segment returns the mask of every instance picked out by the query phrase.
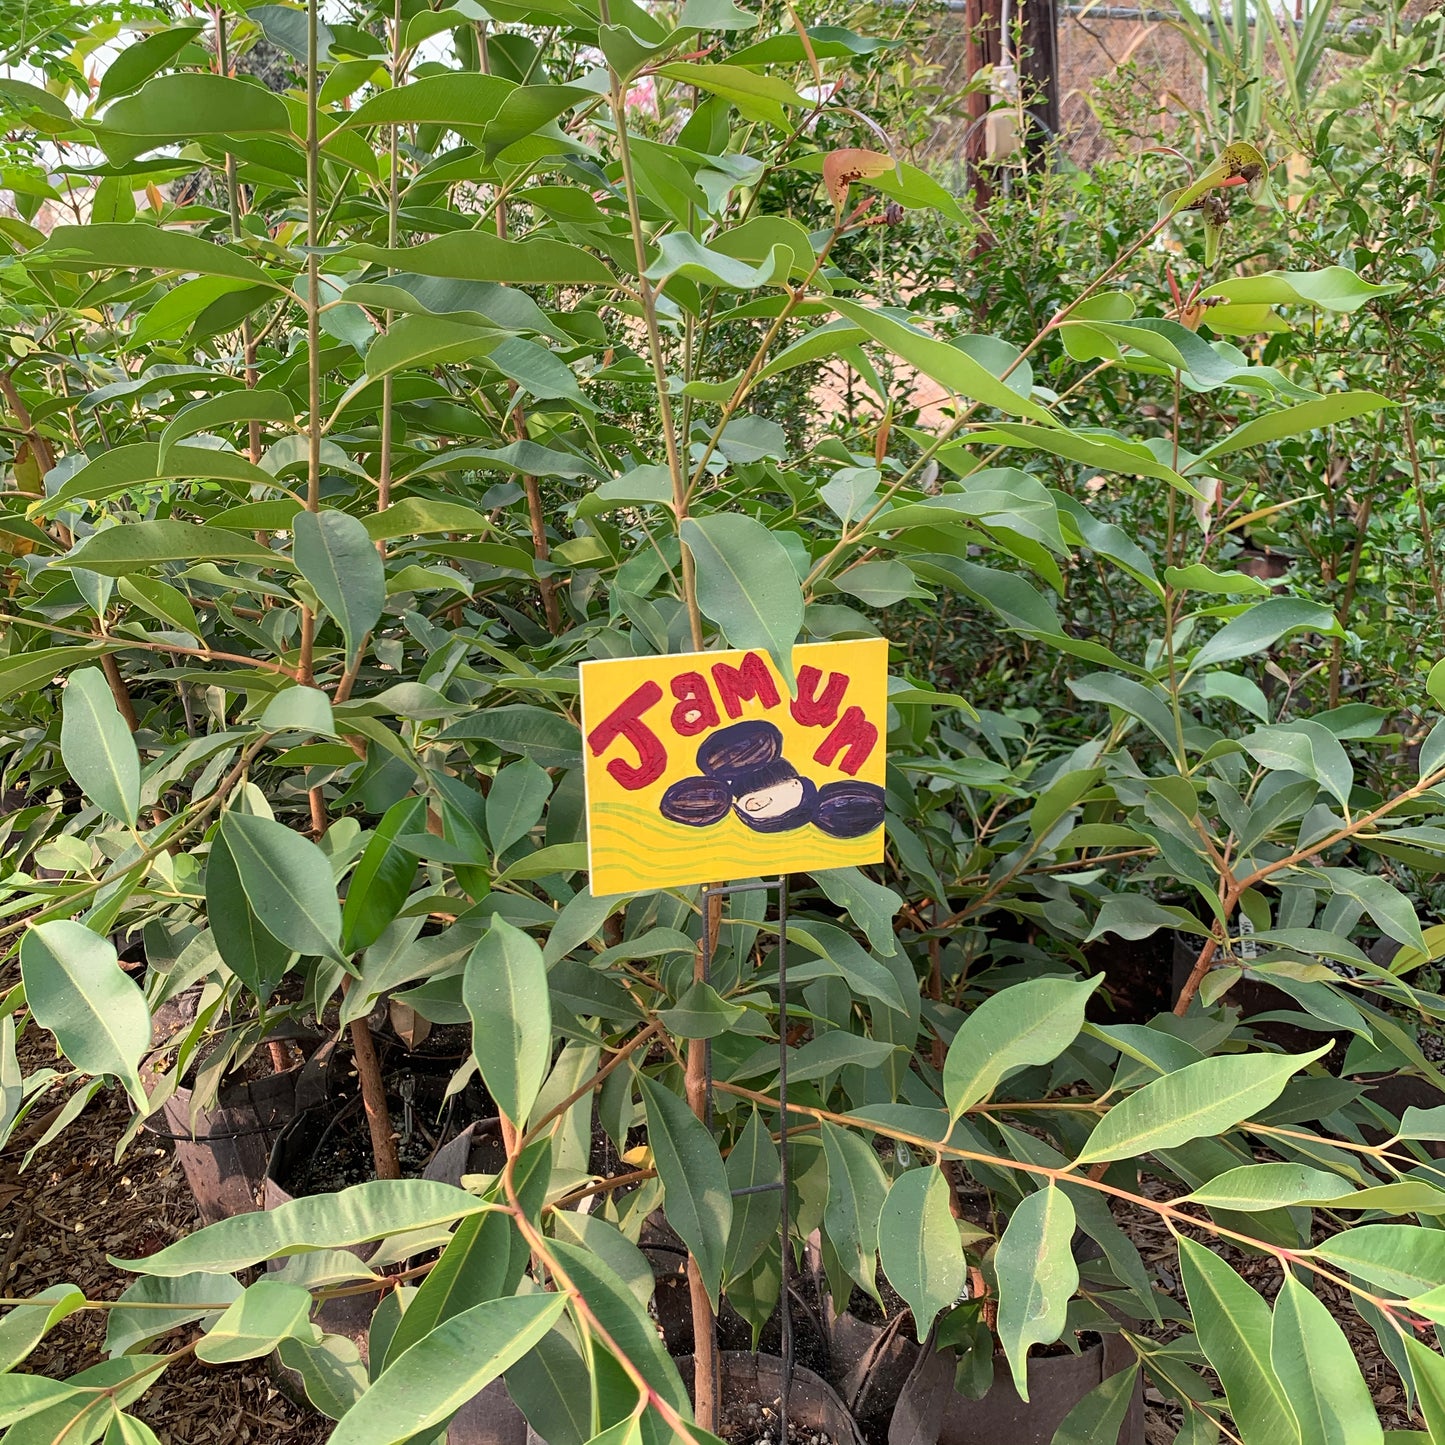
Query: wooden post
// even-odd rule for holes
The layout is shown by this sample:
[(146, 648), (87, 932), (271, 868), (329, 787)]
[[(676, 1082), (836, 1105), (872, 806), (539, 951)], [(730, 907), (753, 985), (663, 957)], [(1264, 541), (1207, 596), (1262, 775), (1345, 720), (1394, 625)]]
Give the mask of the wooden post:
[[(966, 76), (971, 81), (985, 68), (996, 66), (1001, 58), (1000, 40), (1001, 0), (966, 0), (964, 19), (966, 30), (965, 61)], [(983, 208), (993, 195), (993, 184), (987, 163), (987, 124), (985, 118), (992, 102), (992, 95), (986, 88), (967, 95), (968, 132), (965, 147), (968, 184), (973, 193), (975, 208)]]
[(1021, 76), (1028, 112), (1035, 123), (1029, 126), (1024, 142), (1031, 158), (1046, 150), (1059, 132), (1059, 102), (1057, 0), (1017, 0)]

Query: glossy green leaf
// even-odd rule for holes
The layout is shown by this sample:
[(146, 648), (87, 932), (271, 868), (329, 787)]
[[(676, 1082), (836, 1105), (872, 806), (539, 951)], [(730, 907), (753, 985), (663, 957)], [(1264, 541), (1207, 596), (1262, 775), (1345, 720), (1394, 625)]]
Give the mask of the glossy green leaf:
[(1205, 449), (1191, 466), (1191, 472), (1206, 469), (1218, 458), (1252, 447), (1305, 433), (1374, 413), (1397, 404), (1386, 397), (1370, 391), (1353, 391), (1332, 394), (1264, 414), (1246, 423)]
[(321, 1250), (337, 1249), (446, 1224), (487, 1210), (491, 1207), (457, 1186), (424, 1179), (370, 1181), (335, 1193), (301, 1197), (270, 1210), (235, 1216), (208, 1226), (142, 1259), (110, 1259), (115, 1266), (142, 1275), (179, 1276), (199, 1271), (228, 1274), (275, 1258)]
[(711, 1299), (716, 1309), (733, 1209), (727, 1172), (713, 1137), (681, 1097), (642, 1074), (638, 1078), (647, 1113), (649, 1143), (662, 1184), (667, 1218), (696, 1260)]
[(341, 913), (330, 863), (319, 847), (299, 833), (271, 819), (231, 810), (224, 814), (219, 828), (253, 912), (269, 934), (299, 954), (337, 958), (341, 931)]
[(417, 857), (398, 845), (396, 839), (403, 834), (424, 831), (426, 800), (409, 796), (388, 808), (372, 835), (349, 880), (342, 915), (344, 952), (349, 953), (372, 946), (379, 938), (405, 902), (417, 873)]
[(419, 1433), (441, 1424), (528, 1351), (548, 1332), (568, 1302), (566, 1294), (546, 1293), (485, 1301), (442, 1322), (386, 1366), (367, 1391), (340, 1420), (331, 1436), (332, 1445), (401, 1445)]
[(161, 1441), (149, 1425), (133, 1416), (118, 1412), (111, 1419), (104, 1435), (102, 1445), (162, 1445)]
[(1179, 1240), (1181, 1272), (1200, 1345), (1224, 1387), (1231, 1412), (1245, 1440), (1275, 1441), (1282, 1445), (1296, 1445), (1300, 1438), (1284, 1387), (1270, 1358), (1272, 1321), (1268, 1305), (1238, 1274), (1212, 1251), (1186, 1236)]
[(250, 1285), (223, 1313), (197, 1344), (196, 1355), (204, 1362), (214, 1365), (234, 1363), (268, 1354), (284, 1339), (311, 1336), (308, 1323), (312, 1302), (310, 1292), (299, 1286), (264, 1277)]
[(1343, 806), (1347, 807), (1354, 780), (1353, 766), (1338, 739), (1322, 724), (1300, 719), (1285, 725), (1258, 728), (1240, 740), (1243, 747), (1261, 766), (1271, 769), (1297, 772), (1318, 782)]
[(1316, 1247), (1315, 1251), (1322, 1260), (1404, 1299), (1424, 1294), (1445, 1284), (1445, 1232), (1406, 1224), (1374, 1224), (1355, 1227), (1335, 1234)]
[(682, 522), (681, 534), (696, 563), (698, 603), (703, 613), (719, 626), (729, 643), (737, 649), (766, 648), (791, 691), (796, 687), (791, 651), (803, 624), (803, 595), (793, 564), (778, 538), (758, 521), (739, 513), (716, 513), (700, 519), (688, 518)]
[(1047, 409), (1015, 391), (963, 350), (930, 336), (882, 312), (845, 299), (833, 299), (834, 309), (912, 366), (956, 396), (978, 401), (1012, 416), (1023, 416), (1052, 427), (1053, 419)]
[(63, 1052), (80, 1070), (93, 1075), (111, 1075), (121, 1081), (137, 1108), (147, 1113), (150, 1107), (139, 1076), (139, 1063), (150, 1045), (150, 1014), (141, 991), (120, 967), (114, 945), (76, 921), (60, 920), (33, 925), (21, 939), (20, 958), (26, 1001), (37, 1022), (54, 1034)]
[(1346, 1180), (1334, 1174), (1298, 1163), (1268, 1163), (1242, 1166), (1222, 1173), (1186, 1197), (1208, 1208), (1245, 1212), (1307, 1204), (1322, 1205), (1343, 1201), (1354, 1192)]
[(935, 1317), (958, 1300), (964, 1288), (966, 1267), (958, 1225), (950, 1207), (951, 1187), (941, 1168), (930, 1166), (909, 1170), (896, 1178), (889, 1189), (880, 1217), (879, 1242), (882, 1266), (890, 1284), (911, 1307), (917, 1339), (923, 1342)]
[(139, 810), (140, 762), (136, 745), (100, 668), (82, 668), (70, 673), (63, 696), (60, 742), (62, 758), (71, 776), (92, 802), (114, 817), (133, 827)]
[(109, 268), (167, 270), (229, 277), (255, 285), (285, 290), (285, 283), (272, 281), (261, 267), (235, 250), (205, 240), (185, 232), (165, 230), (139, 222), (54, 227), (43, 247), (26, 255), (26, 268), (89, 271)]
[(249, 900), (224, 833), (216, 833), (206, 864), (205, 883), (207, 918), (214, 941), (224, 963), (261, 1002), (266, 1003), (283, 978), (293, 950), (273, 936), (261, 922)]
[(92, 535), (65, 560), (67, 565), (115, 577), (162, 562), (230, 559), (285, 570), (294, 568), (290, 560), (239, 532), (174, 520), (157, 520), (109, 527)]
[(550, 997), (541, 949), (530, 937), (498, 915), (467, 957), (462, 987), (463, 1000), (473, 1027), (474, 1057), (488, 1089), (506, 1118), (523, 1128), (551, 1062), (552, 1044)]
[(86, 1296), (76, 1285), (66, 1283), (50, 1286), (28, 1297), (29, 1302), (10, 1308), (0, 1320), (0, 1381), (4, 1380), (4, 1374), (23, 1362), (48, 1332), (84, 1305)]
[(1027, 1353), (1032, 1344), (1050, 1344), (1060, 1337), (1065, 1327), (1068, 1303), (1078, 1285), (1079, 1274), (1070, 1249), (1076, 1221), (1072, 1205), (1061, 1191), (1051, 1185), (1027, 1195), (1015, 1208), (993, 1257), (999, 1292), (997, 1320), (998, 1339), (1012, 1370), (1015, 1387), (1023, 1400), (1029, 1400)]
[(1126, 1415), (1133, 1400), (1139, 1369), (1137, 1363), (1107, 1377), (1072, 1408), (1054, 1433), (1050, 1445), (1116, 1445)]
[(199, 1272), (175, 1277), (144, 1277), (129, 1285), (120, 1297), (119, 1306), (106, 1312), (105, 1350), (112, 1356), (132, 1352), (147, 1345), (172, 1330), (193, 1322), (217, 1316), (241, 1295), (243, 1286), (230, 1275)]
[(1342, 266), (1327, 266), (1314, 271), (1266, 272), (1248, 276), (1236, 276), (1214, 284), (1201, 293), (1201, 301), (1222, 298), (1232, 304), (1271, 306), (1301, 304), (1336, 312), (1353, 312), (1373, 298), (1397, 293), (1405, 288), (1403, 283), (1380, 285), (1366, 281), (1354, 271)]
[(188, 141), (199, 135), (289, 134), (290, 115), (280, 98), (261, 84), (203, 72), (188, 72), (159, 77), (146, 83), (139, 92), (118, 101), (107, 109), (100, 127), (104, 133), (116, 132), (158, 143), (170, 140)]
[(758, 1111), (754, 1108), (741, 1135), (727, 1157), (726, 1172), (730, 1191), (749, 1190), (754, 1192), (733, 1195), (733, 1212), (724, 1258), (724, 1281), (728, 1283), (749, 1271), (778, 1233), (780, 1226), (780, 1193), (761, 1187), (781, 1182), (781, 1156)]
[(1079, 1164), (1136, 1156), (1155, 1150), (1174, 1148), (1196, 1138), (1221, 1134), (1270, 1104), (1278, 1097), (1291, 1077), (1332, 1047), (1328, 1042), (1318, 1050), (1299, 1056), (1259, 1054), (1210, 1057), (1165, 1075), (1124, 1098), (1103, 1117), (1075, 1162)]
[(1087, 1000), (1102, 979), (1080, 981), (1064, 978), (1047, 978), (1024, 981), (989, 997), (966, 1018), (948, 1049), (943, 1076), (944, 1095), (954, 1121), (979, 1102), (990, 1096), (1007, 1075), (1025, 1066), (1050, 1062), (1074, 1041), (1082, 1027)]
[(383, 563), (364, 524), (347, 513), (329, 509), (316, 513), (302, 511), (294, 520), (294, 561), (341, 629), (346, 641), (348, 661), (354, 660), (365, 639), (380, 618), (385, 602), (385, 576)]
[(1303, 631), (1313, 631), (1332, 636), (1340, 634), (1339, 625), (1332, 611), (1322, 605), (1291, 597), (1271, 597), (1253, 605), (1214, 634), (1195, 654), (1190, 665), (1191, 671), (1263, 652), (1284, 638)]
[(428, 276), (532, 286), (565, 285), (612, 287), (616, 281), (604, 265), (581, 247), (543, 237), (516, 242), (496, 237), (482, 229), (437, 236), (416, 246), (393, 250), (369, 244), (349, 247), (345, 256)]
[[(91, 1445), (100, 1440), (116, 1412), (133, 1402), (157, 1383), (168, 1362), (166, 1355), (133, 1355), (103, 1362), (80, 1371), (64, 1381), (70, 1390), (59, 1403), (30, 1415), (9, 1428), (5, 1436), (6, 1445)], [(3, 1376), (0, 1381), (9, 1381), (11, 1376)]]
[(1309, 1445), (1383, 1445), (1383, 1436), (1374, 1405), (1349, 1341), (1325, 1305), (1287, 1272), (1275, 1305), (1269, 1358), (1298, 1425), (1301, 1440)]
[(494, 854), (500, 856), (532, 830), (540, 819), (552, 787), (552, 780), (543, 768), (527, 758), (500, 769), (493, 781), (486, 802), (487, 831)]
[(827, 1166), (828, 1192), (823, 1214), (823, 1227), (844, 1269), (857, 1284), (876, 1297), (877, 1291), (875, 1279), (880, 1220), (889, 1185), (871, 1145), (857, 1133), (826, 1122), (819, 1123)]

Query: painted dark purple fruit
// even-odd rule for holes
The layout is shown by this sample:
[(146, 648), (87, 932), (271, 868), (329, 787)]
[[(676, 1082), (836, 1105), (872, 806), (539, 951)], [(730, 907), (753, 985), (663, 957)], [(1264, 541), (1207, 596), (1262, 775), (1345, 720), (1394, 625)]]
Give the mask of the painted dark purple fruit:
[(730, 782), (740, 775), (780, 759), (784, 740), (779, 729), (771, 723), (760, 720), (750, 720), (732, 725), (704, 741), (698, 749), (697, 765), (704, 774)]
[(659, 804), (661, 816), (671, 821), (695, 827), (706, 826), (717, 822), (726, 816), (732, 804), (732, 793), (725, 784), (713, 778), (689, 777), (676, 781), (666, 789)]
[(884, 789), (873, 784), (850, 780), (826, 784), (819, 792), (815, 806), (813, 821), (820, 830), (835, 838), (854, 838), (864, 836), (884, 822)]

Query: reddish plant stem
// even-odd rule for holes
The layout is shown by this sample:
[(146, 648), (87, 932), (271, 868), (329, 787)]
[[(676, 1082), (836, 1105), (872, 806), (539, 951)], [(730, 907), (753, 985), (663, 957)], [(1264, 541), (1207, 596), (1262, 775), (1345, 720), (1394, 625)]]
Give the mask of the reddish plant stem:
[[(371, 1139), (375, 1170), (377, 1179), (400, 1179), (401, 1175), (395, 1136), (388, 1110), (385, 1086), (373, 1037), (365, 1017), (353, 1020), (349, 1028), (361, 1091)], [(343, 981), (343, 995), (349, 991), (351, 979), (347, 977)]]

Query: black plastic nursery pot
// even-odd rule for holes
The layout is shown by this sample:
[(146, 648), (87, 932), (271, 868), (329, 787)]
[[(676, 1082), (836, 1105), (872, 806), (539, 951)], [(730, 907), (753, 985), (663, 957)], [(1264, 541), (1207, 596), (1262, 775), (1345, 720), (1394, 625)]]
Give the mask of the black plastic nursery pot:
[(193, 1091), (181, 1085), (146, 1123), (147, 1132), (169, 1139), (194, 1197), (202, 1224), (208, 1225), (231, 1216), (259, 1209), (270, 1154), (283, 1129), (295, 1116), (300, 1065), (283, 1072), (221, 1088), (215, 1108), (192, 1111)]
[[(271, 1153), (280, 1135), (306, 1101), (307, 1068), (298, 1064), (281, 1071), (222, 1084), (212, 1108), (195, 1107), (193, 1088), (177, 1085), (144, 1124), (147, 1133), (169, 1140), (192, 1193), (204, 1226), (238, 1214), (258, 1210)], [(153, 1091), (159, 1073), (156, 1067), (171, 1039), (193, 1020), (198, 990), (163, 1005), (153, 1023), (153, 1046), (158, 1050), (141, 1070), (143, 1083)]]
[[(1132, 1365), (1135, 1353), (1117, 1336), (1110, 1335), (1082, 1348), (1079, 1354), (1031, 1355), (1028, 1361), (1029, 1402), (1022, 1400), (1015, 1389), (1006, 1359), (1000, 1352), (994, 1356), (994, 1384), (982, 1398), (973, 1401), (954, 1390), (956, 1357), (951, 1349), (923, 1349), (899, 1397), (888, 1435), (889, 1445), (1051, 1445), (1055, 1432), (1073, 1407), (1105, 1379)], [(1138, 1378), (1116, 1445), (1145, 1445), (1142, 1377)]]
[[(770, 1438), (774, 1445), (781, 1445), (777, 1411), (783, 1387), (783, 1360), (773, 1355), (741, 1351), (723, 1351), (719, 1353), (720, 1386), (720, 1434), (744, 1442)], [(789, 1435), (796, 1439), (799, 1434), (822, 1437), (824, 1445), (865, 1445), (856, 1422), (830, 1384), (805, 1366), (794, 1364), (789, 1386), (788, 1403)], [(677, 1358), (678, 1369), (691, 1397), (693, 1389), (693, 1357), (689, 1355)]]

